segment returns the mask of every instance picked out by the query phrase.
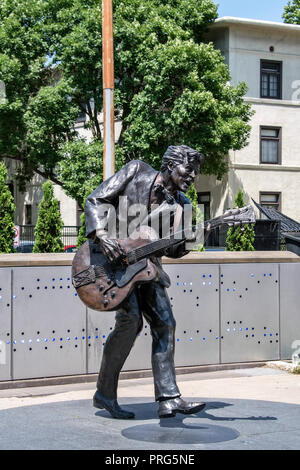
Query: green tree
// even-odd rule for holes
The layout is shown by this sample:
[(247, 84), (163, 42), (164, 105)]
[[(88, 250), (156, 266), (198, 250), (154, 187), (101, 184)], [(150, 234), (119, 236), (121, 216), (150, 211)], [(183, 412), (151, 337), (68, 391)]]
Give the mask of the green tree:
[(80, 217), (81, 224), (78, 235), (77, 244), (77, 248), (78, 248), (84, 243), (87, 241), (86, 235), (85, 216), (84, 212), (83, 212)]
[(300, 0), (291, 0), (293, 1), (288, 1), (288, 3), (284, 10), (283, 17), (285, 23), (298, 24), (300, 24)]
[[(115, 88), (115, 115), (122, 123), (121, 133), (116, 144), (116, 160), (118, 169), (131, 159), (141, 158), (158, 169), (162, 154), (169, 144), (187, 144), (206, 154), (206, 162), (203, 171), (221, 176), (227, 171), (227, 154), (230, 149), (238, 150), (246, 145), (249, 133), (250, 105), (244, 102), (245, 84), (229, 85), (230, 75), (221, 53), (205, 40), (205, 33), (217, 17), (217, 5), (211, 0), (114, 0)], [(6, 157), (18, 161), (17, 180), (22, 185), (37, 173), (64, 187), (65, 192), (82, 204), (82, 188), (93, 178), (95, 186), (101, 176), (98, 163), (91, 161), (91, 155), (102, 155), (100, 112), (102, 108), (102, 88), (101, 1), (95, 0), (1, 0), (0, 7), (0, 78), (6, 85), (6, 100), (0, 102), (0, 158)], [(90, 130), (92, 138), (88, 141), (81, 138), (74, 127), (76, 116), (84, 110), (87, 114), (86, 128)], [(69, 163), (74, 160), (76, 172), (67, 171)]]
[[(231, 227), (228, 229), (226, 241), (226, 251), (254, 251), (253, 242), (254, 244), (255, 237), (254, 224), (244, 224), (246, 225), (235, 227)], [(245, 206), (243, 192), (240, 188), (235, 199), (235, 207), (240, 207), (240, 208)]]
[(7, 185), (7, 170), (5, 164), (2, 162), (0, 162), (0, 253), (11, 253), (15, 251), (13, 245), (15, 235), (14, 228), (14, 218), (15, 206), (13, 202), (13, 197)]
[[(187, 196), (190, 200), (193, 206), (193, 225), (195, 225), (200, 222), (204, 220), (203, 214), (199, 207), (198, 206), (198, 196), (197, 191), (194, 185), (192, 184), (186, 194)], [(193, 251), (205, 251), (204, 244), (194, 245)]]
[(193, 206), (193, 215), (194, 213), (193, 219), (193, 223), (196, 223), (197, 219), (198, 209), (198, 198), (197, 191), (194, 185), (192, 183), (186, 194), (186, 195), (189, 199), (191, 202)]
[(34, 233), (35, 241), (33, 252), (38, 253), (55, 253), (62, 252), (64, 247), (61, 238), (62, 234), (63, 222), (59, 210), (59, 204), (58, 200), (54, 198), (53, 184), (48, 180), (42, 187), (44, 195), (39, 206), (38, 218)]

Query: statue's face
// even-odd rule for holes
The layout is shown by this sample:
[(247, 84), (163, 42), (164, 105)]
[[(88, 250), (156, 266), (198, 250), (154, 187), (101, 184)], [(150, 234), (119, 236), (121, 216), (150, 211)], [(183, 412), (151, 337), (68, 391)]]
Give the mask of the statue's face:
[(184, 162), (175, 166), (173, 166), (171, 172), (170, 177), (174, 185), (179, 190), (183, 192), (187, 192), (190, 186), (194, 181), (196, 176), (199, 172), (199, 164), (195, 163), (188, 162)]

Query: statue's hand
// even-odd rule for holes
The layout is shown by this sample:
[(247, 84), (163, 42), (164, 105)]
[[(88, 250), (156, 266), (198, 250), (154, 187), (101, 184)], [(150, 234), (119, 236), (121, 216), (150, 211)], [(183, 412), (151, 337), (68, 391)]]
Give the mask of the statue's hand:
[(102, 251), (105, 256), (110, 263), (115, 264), (120, 261), (127, 255), (117, 240), (107, 238), (107, 232), (101, 230), (97, 230), (94, 239), (94, 243), (99, 243)]

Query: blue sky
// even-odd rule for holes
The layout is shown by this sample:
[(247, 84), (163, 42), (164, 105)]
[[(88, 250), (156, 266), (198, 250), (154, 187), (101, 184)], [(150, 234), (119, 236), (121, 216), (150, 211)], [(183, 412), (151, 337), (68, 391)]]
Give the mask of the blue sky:
[(233, 16), (237, 17), (257, 19), (269, 21), (282, 22), (282, 15), (285, 7), (289, 0), (215, 0), (215, 3), (219, 3), (219, 17), (228, 16)]

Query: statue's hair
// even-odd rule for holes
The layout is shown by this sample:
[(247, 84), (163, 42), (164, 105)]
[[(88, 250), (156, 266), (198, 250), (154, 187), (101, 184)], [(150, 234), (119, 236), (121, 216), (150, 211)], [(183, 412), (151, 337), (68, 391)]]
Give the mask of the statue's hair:
[(161, 170), (162, 172), (168, 169), (168, 163), (173, 161), (176, 165), (187, 162), (194, 163), (201, 165), (204, 161), (204, 155), (193, 149), (185, 145), (178, 146), (169, 146), (164, 154), (162, 159)]

